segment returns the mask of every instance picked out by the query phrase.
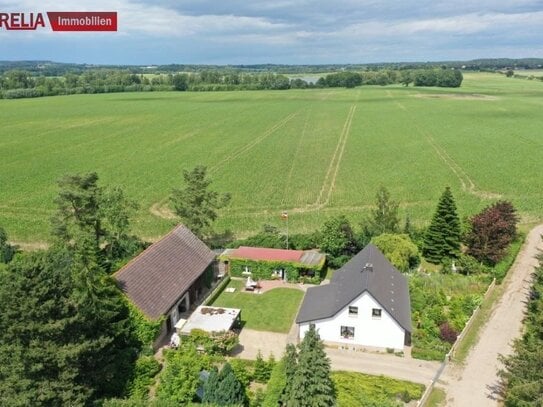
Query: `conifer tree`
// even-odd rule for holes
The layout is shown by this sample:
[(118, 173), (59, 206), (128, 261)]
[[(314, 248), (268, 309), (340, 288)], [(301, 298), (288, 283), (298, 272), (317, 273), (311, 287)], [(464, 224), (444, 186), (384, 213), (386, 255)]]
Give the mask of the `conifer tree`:
[(292, 396), (294, 378), (297, 366), (298, 360), (298, 356), (296, 348), (294, 345), (289, 343), (286, 347), (285, 354), (283, 357), (285, 368), (286, 383), (282, 399), (284, 405)]
[(236, 377), (229, 363), (226, 363), (221, 370), (219, 377), (219, 383), (217, 391), (217, 396), (215, 403), (221, 406), (243, 406), (247, 404), (247, 399), (244, 386)]
[(217, 393), (219, 382), (219, 374), (216, 368), (213, 368), (210, 373), (206, 382), (204, 386), (204, 393), (202, 401), (205, 404), (216, 402), (215, 401), (217, 397)]
[(204, 387), (204, 392), (203, 403), (206, 403), (219, 406), (245, 406), (247, 403), (247, 399), (244, 386), (236, 377), (229, 363), (226, 363), (218, 374), (215, 368), (211, 373)]
[(254, 366), (254, 380), (260, 383), (266, 383), (269, 378), (269, 374), (268, 367), (262, 356), (262, 354), (260, 350), (259, 350), (257, 354), (256, 360)]
[(302, 342), (299, 346), (298, 362), (292, 382), (292, 386), (289, 397), (286, 401), (286, 406), (291, 407), (327, 407), (334, 406), (336, 402), (334, 385), (330, 376), (330, 361), (326, 355), (323, 344), (313, 326), (306, 333)]
[(453, 196), (449, 187), (446, 187), (438, 202), (437, 208), (430, 225), (425, 235), (423, 253), (424, 257), (431, 263), (438, 264), (442, 262), (446, 259), (457, 258), (460, 253), (460, 247), (461, 233), (460, 220), (458, 216), (455, 202)]
[(13, 257), (17, 249), (8, 243), (8, 236), (4, 229), (0, 225), (0, 263), (9, 263)]
[(82, 243), (77, 253), (55, 247), (46, 252), (25, 255), (11, 263), (0, 276), (0, 405), (16, 406), (21, 405), (45, 406), (54, 405), (90, 405), (94, 400), (121, 395), (129, 378), (135, 354), (128, 317), (128, 310), (117, 289), (89, 254), (93, 252), (95, 246)]

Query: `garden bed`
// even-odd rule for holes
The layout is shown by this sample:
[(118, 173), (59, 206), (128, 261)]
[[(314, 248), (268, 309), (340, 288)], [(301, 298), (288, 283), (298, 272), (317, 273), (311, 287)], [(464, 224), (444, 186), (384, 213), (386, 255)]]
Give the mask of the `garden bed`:
[(383, 407), (392, 407), (401, 406), (413, 400), (418, 400), (422, 396), (424, 389), (424, 385), (402, 380), (398, 380), (383, 376), (376, 376), (353, 372), (336, 371), (332, 373), (332, 379), (335, 385), (337, 394), (337, 403), (338, 407), (376, 406)]

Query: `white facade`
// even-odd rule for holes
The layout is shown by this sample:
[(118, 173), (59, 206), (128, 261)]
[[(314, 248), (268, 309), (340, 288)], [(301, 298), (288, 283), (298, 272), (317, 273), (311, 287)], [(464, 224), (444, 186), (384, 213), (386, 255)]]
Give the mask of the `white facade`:
[(405, 331), (375, 299), (368, 292), (364, 292), (347, 306), (331, 318), (309, 321), (299, 324), (299, 335), (302, 340), (310, 325), (314, 324), (317, 331), (323, 341), (356, 346), (363, 346), (383, 348), (392, 348), (396, 350), (403, 350), (405, 339)]

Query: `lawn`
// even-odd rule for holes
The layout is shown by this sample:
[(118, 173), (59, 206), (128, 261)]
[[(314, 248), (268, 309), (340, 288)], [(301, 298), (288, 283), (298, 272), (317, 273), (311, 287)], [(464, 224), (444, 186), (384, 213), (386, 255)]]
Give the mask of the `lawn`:
[(241, 315), (242, 322), (246, 328), (263, 331), (267, 331), (285, 333), (289, 331), (304, 295), (301, 290), (286, 288), (276, 288), (262, 294), (257, 294), (248, 292), (244, 292), (244, 282), (240, 280), (231, 280), (228, 286), (236, 288), (234, 293), (223, 292), (215, 301), (212, 305), (217, 306), (234, 308), (238, 308), (242, 310)]
[(181, 171), (202, 164), (208, 166), (215, 190), (232, 193), (231, 205), (219, 214), (217, 230), (230, 230), (238, 236), (254, 232), (266, 224), (283, 227), (279, 215), (282, 210), (290, 210), (289, 229), (291, 233), (316, 230), (330, 215), (345, 214), (356, 223), (369, 213), (377, 188), (384, 184), (399, 203), (402, 215), (408, 213), (415, 224), (428, 222), (444, 186), (451, 186), (461, 216), (472, 214), (499, 197), (513, 201), (526, 222), (542, 219), (543, 180), (539, 166), (543, 159), (543, 142), (540, 135), (543, 124), (543, 82), (505, 78), (503, 74), (467, 74), (460, 89), (366, 86), (353, 89), (319, 89), (276, 91), (199, 92), (166, 92), (76, 95), (0, 101), (2, 116), (0, 175), (0, 222), (13, 240), (27, 242), (48, 240), (58, 179), (66, 173), (97, 171), (103, 185), (119, 185), (125, 188), (127, 196), (140, 204), (133, 223), (135, 233), (145, 238), (157, 238), (171, 229), (172, 220), (167, 218), (167, 199), (172, 189), (181, 184)]

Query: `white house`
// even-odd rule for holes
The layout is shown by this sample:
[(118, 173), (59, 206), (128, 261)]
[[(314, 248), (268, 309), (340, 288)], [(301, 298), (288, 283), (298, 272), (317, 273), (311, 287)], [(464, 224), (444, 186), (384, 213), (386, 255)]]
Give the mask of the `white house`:
[(403, 350), (404, 345), (410, 345), (412, 328), (409, 291), (406, 278), (394, 268), (376, 246), (371, 244), (366, 247), (334, 274), (330, 284), (308, 289), (296, 320), (299, 327), (299, 335), (301, 340), (310, 327), (314, 325), (321, 338), (327, 343), (350, 347), (392, 348), (396, 350)]

